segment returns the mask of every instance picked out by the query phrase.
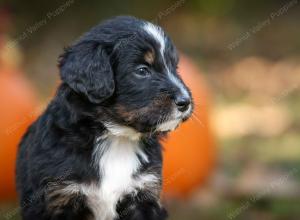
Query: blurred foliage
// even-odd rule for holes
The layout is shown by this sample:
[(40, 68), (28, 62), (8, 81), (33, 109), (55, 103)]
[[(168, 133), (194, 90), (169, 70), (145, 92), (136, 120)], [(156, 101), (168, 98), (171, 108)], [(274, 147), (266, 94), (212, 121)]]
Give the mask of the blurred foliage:
[[(277, 11), (289, 1), (277, 0), (256, 1), (246, 0), (242, 1), (232, 0), (225, 1), (219, 0), (182, 0), (183, 4), (170, 13), (166, 16), (162, 17), (159, 21), (170, 33), (181, 49), (187, 51), (200, 58), (203, 62), (218, 58), (226, 59), (243, 55), (258, 54), (275, 58), (279, 58), (288, 54), (298, 53), (300, 45), (299, 31), (297, 27), (294, 23), (300, 16), (298, 8), (291, 8), (288, 12), (288, 16), (284, 14), (270, 24), (271, 28), (267, 26), (241, 44), (241, 46), (238, 50), (228, 51), (227, 45), (233, 42), (254, 26), (262, 22), (273, 12)], [(61, 14), (53, 19), (32, 36), (31, 40), (27, 40), (21, 43), (26, 49), (34, 46), (36, 38), (40, 38), (49, 33), (49, 29), (59, 24), (64, 24), (64, 28), (74, 30), (77, 36), (100, 21), (105, 18), (122, 14), (129, 14), (149, 20), (153, 20), (157, 18), (160, 12), (164, 12), (178, 1), (164, 0), (143, 1), (133, 0), (122, 1), (114, 0), (106, 1), (92, 0), (88, 1), (80, 0), (72, 0), (72, 5)], [(11, 31), (13, 37), (20, 35), (26, 28), (43, 18), (48, 12), (57, 9), (68, 0), (62, 0), (44, 1), (34, 0), (22, 1), (16, 0), (4, 1), (2, 4), (9, 8), (13, 15), (14, 25)], [(284, 41), (289, 42), (289, 44), (284, 43)]]

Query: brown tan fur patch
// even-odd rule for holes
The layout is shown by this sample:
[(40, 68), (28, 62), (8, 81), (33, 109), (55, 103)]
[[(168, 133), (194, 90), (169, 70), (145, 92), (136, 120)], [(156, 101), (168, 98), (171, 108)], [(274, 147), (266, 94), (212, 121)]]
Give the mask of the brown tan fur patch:
[(155, 54), (153, 50), (149, 50), (151, 51), (147, 51), (144, 56), (145, 61), (149, 64), (153, 64), (155, 59)]
[(63, 211), (63, 208), (68, 205), (72, 205), (74, 209), (80, 208), (80, 204), (83, 202), (84, 196), (79, 193), (78, 191), (74, 191), (73, 193), (66, 193), (64, 190), (66, 186), (67, 185), (61, 184), (63, 185), (57, 184), (52, 184), (48, 186), (47, 195), (46, 193), (47, 208), (53, 212), (57, 214)]
[(169, 107), (171, 104), (169, 100), (167, 99), (167, 95), (162, 95), (162, 96), (152, 101), (152, 103), (147, 106), (137, 109), (129, 111), (130, 110), (127, 110), (125, 106), (119, 105), (116, 108), (116, 109), (118, 113), (127, 123), (131, 123), (138, 119), (140, 117), (141, 117), (146, 114), (155, 114), (155, 113), (159, 114), (159, 111), (164, 108), (169, 108)]

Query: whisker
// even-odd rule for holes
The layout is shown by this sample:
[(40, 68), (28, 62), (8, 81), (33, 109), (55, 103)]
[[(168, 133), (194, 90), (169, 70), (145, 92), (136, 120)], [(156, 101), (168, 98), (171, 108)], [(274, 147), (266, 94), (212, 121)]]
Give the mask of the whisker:
[(193, 119), (197, 120), (195, 121), (197, 122), (203, 127), (205, 127), (204, 123), (193, 113), (191, 114), (193, 115), (191, 115)]

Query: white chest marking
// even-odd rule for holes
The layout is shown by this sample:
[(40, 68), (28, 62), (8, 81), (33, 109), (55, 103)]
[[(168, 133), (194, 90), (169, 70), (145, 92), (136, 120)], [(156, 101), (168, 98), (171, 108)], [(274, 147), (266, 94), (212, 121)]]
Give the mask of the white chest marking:
[(129, 193), (134, 193), (137, 189), (141, 189), (148, 185), (157, 184), (159, 180), (154, 174), (142, 174), (137, 177), (133, 176), (141, 166), (141, 160), (148, 162), (148, 157), (141, 149), (139, 145), (139, 140), (135, 139), (136, 138), (130, 139), (123, 135), (119, 136), (113, 135), (110, 133), (97, 139), (98, 143), (95, 147), (93, 154), (94, 159), (93, 164), (99, 171), (101, 176), (99, 185), (94, 184), (92, 185), (82, 185), (76, 186), (79, 191), (87, 195), (88, 203), (92, 210), (94, 215), (97, 220), (112, 220), (117, 216), (116, 209), (117, 203), (122, 196)]
[(102, 175), (101, 180), (101, 194), (104, 199), (105, 197), (105, 203), (112, 214), (114, 212), (115, 206), (118, 200), (124, 193), (128, 193), (134, 190), (134, 183), (133, 174), (137, 171), (140, 166), (140, 162), (137, 155), (139, 148), (137, 142), (124, 138), (108, 138), (107, 143), (108, 145), (106, 150), (102, 156), (100, 161), (99, 168)]

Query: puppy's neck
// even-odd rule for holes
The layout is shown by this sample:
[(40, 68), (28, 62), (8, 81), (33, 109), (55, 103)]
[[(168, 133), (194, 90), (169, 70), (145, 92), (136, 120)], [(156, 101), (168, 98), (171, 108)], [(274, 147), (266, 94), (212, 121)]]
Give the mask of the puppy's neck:
[(122, 138), (126, 138), (133, 141), (139, 141), (143, 134), (130, 127), (122, 125), (115, 123), (110, 122), (106, 122), (104, 123), (103, 123), (110, 135)]

